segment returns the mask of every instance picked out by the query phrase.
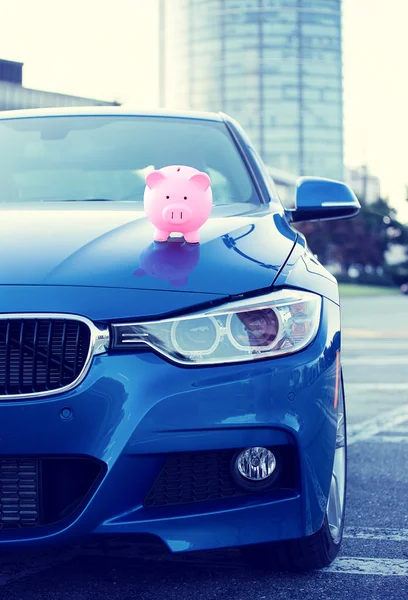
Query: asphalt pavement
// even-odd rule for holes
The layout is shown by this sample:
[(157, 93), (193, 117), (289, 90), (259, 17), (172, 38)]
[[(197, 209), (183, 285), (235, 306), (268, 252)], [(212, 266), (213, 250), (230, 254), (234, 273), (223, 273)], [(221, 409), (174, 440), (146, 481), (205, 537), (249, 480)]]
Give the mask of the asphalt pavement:
[(104, 600), (157, 600), (249, 600), (370, 599), (402, 600), (408, 597), (408, 298), (401, 296), (372, 298), (346, 298), (342, 304), (343, 336), (343, 357), (349, 429), (349, 471), (346, 530), (341, 554), (331, 567), (323, 571), (297, 575), (285, 574), (268, 574), (252, 571), (243, 563), (236, 551), (209, 552), (190, 555), (166, 555), (161, 549), (117, 540), (93, 543), (57, 551), (14, 552), (0, 557), (0, 600)]

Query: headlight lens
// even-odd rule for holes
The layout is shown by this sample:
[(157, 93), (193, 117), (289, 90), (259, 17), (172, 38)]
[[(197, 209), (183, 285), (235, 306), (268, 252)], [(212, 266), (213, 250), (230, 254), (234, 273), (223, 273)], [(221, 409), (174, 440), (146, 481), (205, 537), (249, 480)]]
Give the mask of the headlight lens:
[(171, 360), (184, 365), (224, 364), (285, 355), (298, 351), (306, 347), (315, 337), (319, 326), (321, 306), (320, 296), (307, 292), (292, 290), (281, 290), (264, 296), (228, 304), (220, 308), (181, 318), (141, 323), (113, 324), (113, 348), (123, 350), (148, 346)]

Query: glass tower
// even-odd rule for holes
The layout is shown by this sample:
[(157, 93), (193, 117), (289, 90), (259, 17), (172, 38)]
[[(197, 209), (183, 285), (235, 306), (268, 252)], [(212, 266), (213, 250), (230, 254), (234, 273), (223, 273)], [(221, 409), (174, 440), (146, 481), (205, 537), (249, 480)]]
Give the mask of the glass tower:
[(300, 175), (311, 175), (343, 179), (343, 132), (341, 0), (161, 0), (160, 5), (162, 40), (161, 99), (167, 107), (226, 112), (238, 120), (246, 130), (266, 163), (272, 167)]

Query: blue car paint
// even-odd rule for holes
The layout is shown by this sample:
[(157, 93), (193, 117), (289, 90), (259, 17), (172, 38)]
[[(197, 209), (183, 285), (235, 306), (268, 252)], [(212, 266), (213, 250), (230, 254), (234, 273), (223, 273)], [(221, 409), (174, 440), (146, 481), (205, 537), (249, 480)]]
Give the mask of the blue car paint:
[[(206, 368), (181, 368), (150, 352), (110, 353), (95, 357), (88, 375), (76, 389), (44, 399), (0, 403), (0, 455), (83, 455), (102, 460), (107, 471), (76, 517), (52, 526), (23, 531), (1, 531), (0, 544), (40, 544), (66, 541), (91, 534), (150, 533), (162, 539), (172, 551), (200, 550), (301, 537), (317, 531), (322, 524), (330, 483), (336, 435), (336, 355), (340, 348), (340, 323), (337, 286), (334, 279), (313, 259), (302, 238), (290, 226), (273, 196), (274, 189), (249, 141), (231, 119), (226, 121), (254, 177), (259, 181), (260, 194), (265, 204), (235, 217), (217, 209), (204, 228), (199, 260), (181, 289), (151, 275), (142, 278), (134, 277), (141, 255), (151, 243), (151, 226), (131, 205), (83, 205), (27, 207), (27, 212), (3, 206), (2, 215), (4, 237), (0, 237), (0, 248), (7, 259), (0, 266), (0, 312), (65, 312), (84, 316), (101, 322), (182, 314), (241, 296), (255, 294), (274, 288), (291, 287), (314, 291), (324, 296), (320, 328), (314, 342), (301, 352), (278, 359)], [(297, 448), (301, 477), (297, 489), (151, 510), (143, 507), (143, 499), (161, 469), (166, 454), (172, 452), (289, 444)], [(70, 408), (72, 417), (64, 420), (61, 410)]]
[[(107, 473), (92, 498), (75, 521), (57, 526), (24, 532), (24, 542), (34, 544), (65, 540), (89, 534), (151, 533), (162, 539), (171, 550), (196, 550), (297, 537), (310, 534), (321, 526), (330, 482), (336, 431), (336, 412), (334, 408), (336, 353), (339, 349), (339, 307), (326, 299), (323, 303), (321, 326), (316, 340), (302, 352), (288, 357), (239, 365), (210, 368), (180, 368), (151, 353), (130, 353), (96, 357), (88, 376), (76, 389), (48, 399), (16, 402), (3, 402), (1, 406), (0, 435), (2, 453), (6, 448), (8, 454), (66, 455), (85, 455), (101, 459), (107, 466)], [(255, 445), (278, 445), (290, 443), (298, 447), (302, 478), (298, 490), (174, 507), (152, 509), (142, 508), (143, 499), (161, 467), (165, 453), (172, 452), (245, 447)], [(2, 531), (0, 543), (22, 541), (22, 533)], [(67, 420), (61, 418), (61, 410), (70, 407), (73, 417)]]
[(310, 251), (307, 246), (305, 238), (299, 234), (297, 243), (285, 264), (274, 282), (275, 287), (286, 287), (311, 291), (316, 293), (331, 300), (339, 305), (339, 293), (336, 279), (322, 266)]
[[(141, 279), (133, 275), (140, 266), (140, 256), (152, 243), (153, 229), (136, 202), (125, 210), (114, 211), (85, 202), (74, 210), (71, 204), (69, 211), (60, 203), (47, 208), (13, 208), (6, 204), (0, 214), (1, 226), (4, 233), (0, 238), (0, 253), (8, 259), (0, 263), (0, 280), (3, 285), (28, 285), (73, 286), (161, 290), (175, 290), (170, 282), (150, 276)], [(236, 295), (270, 287), (296, 241), (296, 235), (281, 215), (264, 206), (254, 207), (248, 215), (232, 216), (231, 210), (215, 207), (212, 216), (203, 228), (199, 261), (185, 284), (180, 287), (183, 291), (226, 295)], [(134, 310), (128, 316), (135, 317)], [(217, 262), (217, 269), (212, 268)]]
[(136, 314), (141, 320), (150, 317), (163, 317), (180, 313), (184, 313), (206, 307), (214, 303), (225, 301), (225, 296), (221, 295), (201, 293), (178, 293), (174, 291), (162, 291), (158, 294), (152, 294), (150, 290), (144, 289), (104, 288), (78, 286), (0, 286), (0, 313), (65, 313), (87, 317), (95, 321), (127, 321)]

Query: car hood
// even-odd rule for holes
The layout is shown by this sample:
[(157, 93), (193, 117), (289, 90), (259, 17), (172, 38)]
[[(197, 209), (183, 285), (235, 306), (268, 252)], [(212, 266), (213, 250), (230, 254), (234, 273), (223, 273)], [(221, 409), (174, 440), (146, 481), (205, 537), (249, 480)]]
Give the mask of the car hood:
[(95, 203), (45, 204), (15, 207), (4, 205), (0, 212), (0, 250), (2, 258), (0, 265), (0, 285), (76, 286), (195, 292), (211, 294), (233, 295), (270, 287), (294, 246), (296, 235), (281, 214), (264, 207), (239, 208), (227, 207), (215, 207), (211, 217), (202, 229), (201, 244), (188, 245), (180, 237), (165, 243), (153, 243), (153, 228), (146, 218), (140, 204)]

